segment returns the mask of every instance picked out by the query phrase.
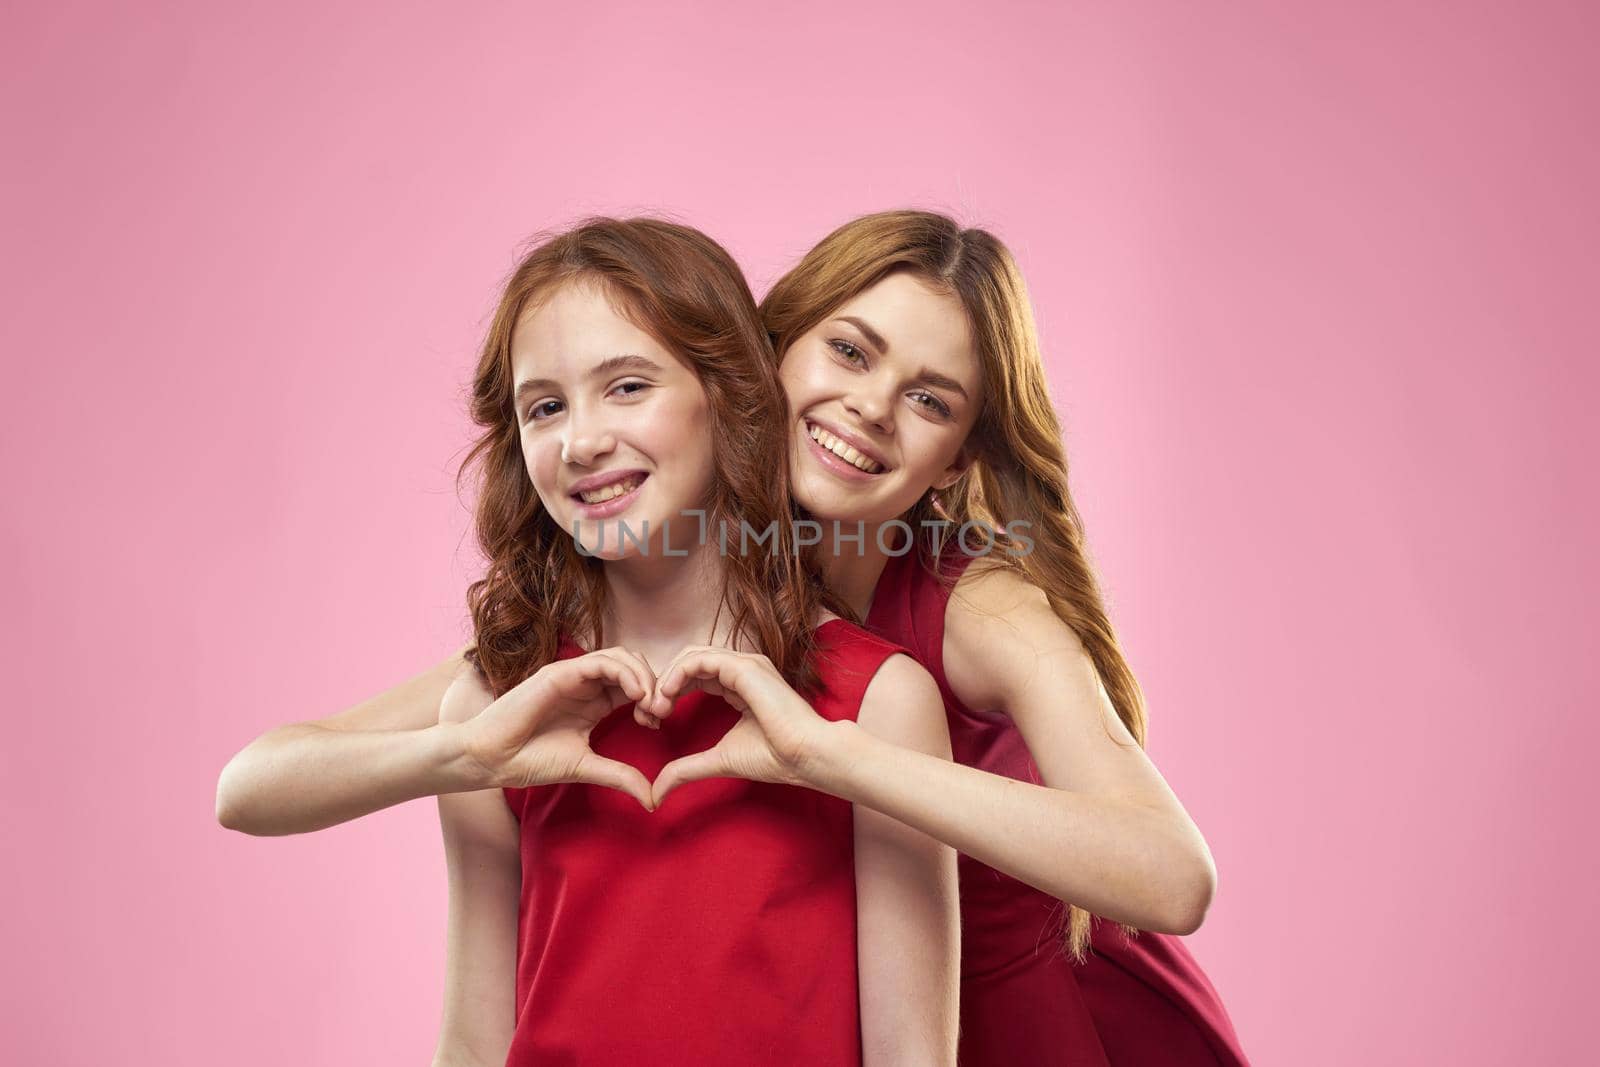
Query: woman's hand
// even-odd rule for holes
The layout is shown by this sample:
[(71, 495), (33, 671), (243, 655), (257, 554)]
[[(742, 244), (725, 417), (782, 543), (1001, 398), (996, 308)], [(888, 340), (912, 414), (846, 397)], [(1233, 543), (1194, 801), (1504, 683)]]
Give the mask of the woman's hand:
[(714, 747), (671, 761), (655, 778), (652, 801), (657, 808), (668, 793), (683, 783), (714, 777), (732, 777), (771, 783), (808, 785), (807, 769), (827, 738), (829, 723), (786, 683), (766, 656), (711, 646), (690, 646), (679, 653), (661, 676), (649, 708), (656, 719), (668, 716), (672, 700), (695, 689), (720, 697), (741, 713), (741, 718)]
[[(600, 785), (627, 793), (648, 810), (654, 810), (650, 783), (636, 767), (595, 754), (588, 742), (594, 727), (621, 706), (651, 699), (656, 682), (647, 662), (622, 648), (608, 648), (570, 659), (553, 661), (496, 699), (478, 715), (463, 723), (465, 749), (483, 766), (490, 780), (504, 787), (524, 787), (571, 782)], [(471, 671), (451, 684), (479, 687), (479, 699), (488, 694), (480, 672)]]

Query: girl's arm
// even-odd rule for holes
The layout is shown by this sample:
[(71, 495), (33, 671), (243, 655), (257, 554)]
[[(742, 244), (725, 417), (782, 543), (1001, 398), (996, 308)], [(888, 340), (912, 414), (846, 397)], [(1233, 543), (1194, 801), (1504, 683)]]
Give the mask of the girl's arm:
[(217, 819), (222, 826), (260, 837), (317, 831), (419, 797), (482, 786), (482, 770), (466, 754), (458, 732), (439, 722), (440, 701), (463, 661), (463, 649), (408, 680), (345, 711), (323, 719), (282, 725), (258, 737), (230, 760), (219, 777), (216, 801)]
[(1215, 867), (1204, 839), (1163, 778), (1117, 717), (1077, 636), (1052, 611), (1042, 591), (1008, 571), (964, 575), (948, 607), (944, 648), (946, 677), (957, 696), (970, 707), (1002, 710), (1015, 721), (1039, 768), (1044, 785), (1026, 783), (887, 745), (864, 730), (834, 730), (810, 753), (807, 776), (815, 787), (891, 815), (1026, 883), (1099, 915), (1152, 931), (1186, 934), (1200, 927), (1215, 889)]
[[(857, 939), (861, 1027), (865, 1067), (956, 1064), (960, 935), (955, 851), (881, 812), (857, 804), (854, 809), (858, 928)], [(884, 745), (937, 763), (950, 759), (950, 741), (940, 694), (930, 675), (910, 657), (896, 654), (884, 662), (865, 692), (857, 718), (860, 730)]]
[[(436, 1067), (500, 1067), (505, 1063), (515, 1027), (515, 971), (521, 877), (519, 825), (498, 787), (479, 791), (454, 793), (438, 797), (449, 882), (445, 991), (440, 1033), (432, 1063)], [(437, 714), (440, 724), (470, 721), (492, 703), (492, 695), (479, 681), (476, 670), (463, 663), (461, 673), (446, 692)]]

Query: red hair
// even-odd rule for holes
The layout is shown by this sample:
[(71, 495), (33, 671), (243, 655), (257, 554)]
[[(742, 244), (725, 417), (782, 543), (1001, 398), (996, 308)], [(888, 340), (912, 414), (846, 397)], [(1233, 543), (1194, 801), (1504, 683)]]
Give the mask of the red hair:
[(578, 551), (571, 536), (545, 510), (527, 475), (513, 398), (512, 337), (520, 317), (565, 284), (584, 279), (601, 284), (621, 314), (691, 365), (708, 398), (708, 431), (717, 443), (706, 530), (776, 530), (769, 549), (725, 554), (718, 612), (728, 609), (736, 644), (765, 654), (791, 685), (804, 692), (816, 684), (813, 631), (822, 603), (833, 603), (816, 579), (815, 549), (795, 552), (789, 495), (787, 405), (753, 297), (739, 268), (725, 250), (698, 230), (661, 220), (593, 218), (538, 244), (514, 269), (504, 287), (480, 355), (471, 390), (471, 416), (482, 431), (461, 467), (460, 478), (477, 469), (476, 533), (488, 570), (467, 592), (477, 643), (465, 654), (485, 675), (493, 692), (502, 693), (554, 659), (561, 635), (587, 635), (590, 647), (599, 647), (607, 597), (601, 562)]

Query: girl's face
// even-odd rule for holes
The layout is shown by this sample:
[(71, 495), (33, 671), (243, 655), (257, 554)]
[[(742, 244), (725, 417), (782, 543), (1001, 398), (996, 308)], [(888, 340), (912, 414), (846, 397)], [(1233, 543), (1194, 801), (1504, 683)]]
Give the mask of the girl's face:
[(896, 272), (861, 292), (792, 344), (781, 360), (780, 376), (796, 419), (792, 477), (794, 497), (817, 519), (875, 524), (899, 517), (932, 487), (942, 489), (954, 482), (971, 462), (962, 450), (980, 407), (980, 368), (966, 314), (957, 297), (936, 291), (911, 273)]
[(642, 554), (662, 553), (662, 533), (671, 519), (671, 546), (683, 549), (693, 520), (681, 517), (683, 511), (702, 507), (711, 488), (714, 472), (706, 394), (690, 366), (616, 311), (601, 285), (581, 279), (561, 285), (544, 303), (522, 315), (513, 333), (511, 353), (517, 417), (528, 475), (545, 509), (587, 552), (606, 560)]

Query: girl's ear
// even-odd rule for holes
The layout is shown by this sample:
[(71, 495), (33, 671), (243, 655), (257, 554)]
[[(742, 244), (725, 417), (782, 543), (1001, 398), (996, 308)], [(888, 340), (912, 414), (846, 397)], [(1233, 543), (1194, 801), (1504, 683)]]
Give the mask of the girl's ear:
[(969, 469), (975, 458), (969, 451), (968, 446), (963, 445), (952, 463), (934, 481), (932, 487), (941, 491), (953, 484)]

